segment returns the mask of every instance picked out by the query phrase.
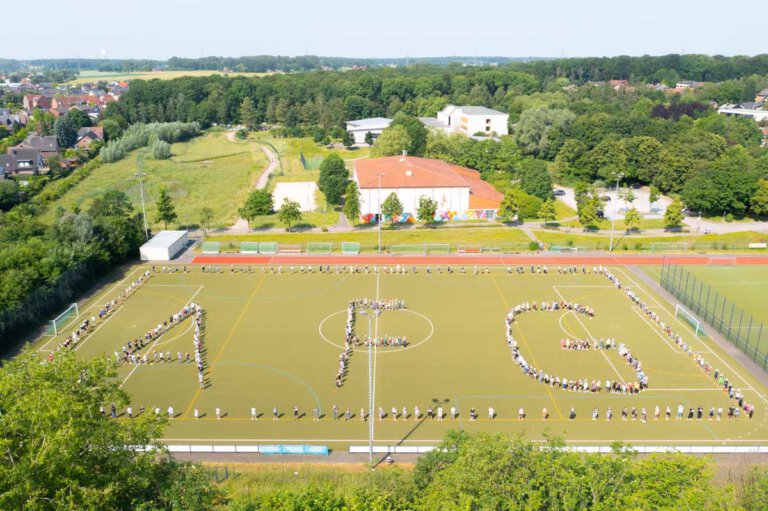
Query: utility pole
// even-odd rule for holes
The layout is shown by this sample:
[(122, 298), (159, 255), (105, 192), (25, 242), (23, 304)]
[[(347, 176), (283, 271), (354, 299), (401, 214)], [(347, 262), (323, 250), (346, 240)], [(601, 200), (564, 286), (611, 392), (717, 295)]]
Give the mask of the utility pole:
[(140, 194), (142, 207), (144, 228), (145, 234), (145, 240), (149, 240), (147, 219), (145, 203), (143, 189), (143, 182), (142, 178), (146, 175), (143, 171), (143, 153), (140, 152), (137, 157), (137, 167), (138, 171), (135, 175), (139, 178)]
[(613, 249), (613, 242), (614, 234), (615, 220), (618, 210), (618, 205), (617, 207), (619, 197), (618, 196), (620, 179), (621, 179), (625, 176), (621, 172), (617, 175), (616, 190), (617, 194), (614, 208), (614, 213), (612, 218), (611, 229), (611, 233), (609, 249), (609, 253), (611, 253)]

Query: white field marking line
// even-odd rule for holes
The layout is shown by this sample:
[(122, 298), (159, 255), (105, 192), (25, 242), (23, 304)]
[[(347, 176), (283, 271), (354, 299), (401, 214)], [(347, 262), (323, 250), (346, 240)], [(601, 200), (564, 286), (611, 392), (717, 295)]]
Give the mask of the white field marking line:
[(121, 307), (112, 314), (105, 320), (101, 323), (89, 334), (87, 338), (77, 345), (73, 350), (76, 351), (80, 349), (83, 345), (95, 336), (96, 332), (102, 328), (105, 324), (122, 311), (126, 307)]
[(578, 339), (579, 336), (576, 335), (569, 331), (564, 327), (562, 322), (564, 318), (568, 315), (570, 311), (566, 311), (565, 313), (561, 315), (558, 321), (561, 330), (567, 335), (574, 338), (574, 339)]
[[(330, 443), (353, 442), (367, 443), (367, 439), (328, 439), (312, 438), (308, 439), (294, 438), (285, 439), (267, 438), (246, 438), (242, 439), (234, 438), (161, 438), (160, 442), (201, 442), (208, 446), (212, 442), (268, 442), (273, 443), (296, 442), (308, 443), (313, 442), (325, 442)], [(683, 446), (687, 443), (711, 443), (711, 445), (722, 445), (712, 443), (711, 439), (644, 439), (640, 440), (622, 440), (625, 442), (635, 444), (670, 444), (662, 446), (672, 448)], [(387, 442), (400, 443), (440, 443), (444, 440), (415, 439), (411, 440), (393, 439), (383, 439), (375, 441), (379, 443)], [(768, 443), (768, 439), (724, 439), (723, 441), (729, 443)], [(566, 441), (566, 444), (587, 444), (602, 445), (599, 440), (579, 440), (574, 439)], [(545, 443), (546, 440), (531, 439), (535, 443)], [(527, 419), (519, 423), (529, 422), (533, 419)], [(668, 421), (655, 421), (661, 423), (665, 423)], [(649, 421), (644, 427), (653, 422)], [(540, 423), (541, 420), (534, 420)], [(197, 419), (203, 421), (207, 419)]]
[[(304, 443), (317, 442), (339, 443), (344, 442), (354, 442), (367, 443), (368, 439), (320, 439), (316, 438), (306, 439), (290, 439), (258, 438), (234, 439), (227, 438), (223, 439), (218, 439), (180, 438), (162, 438), (161, 442), (268, 442), (272, 443), (293, 442), (300, 442)], [(387, 442), (398, 443), (402, 442), (419, 443), (440, 443), (444, 440), (420, 440), (416, 439), (412, 440), (392, 439), (376, 440), (376, 442)], [(199, 419), (197, 420), (204, 421), (205, 419)], [(208, 419), (206, 420), (217, 420), (215, 419)]]
[[(105, 292), (100, 298), (94, 298), (93, 303), (81, 311), (80, 317), (95, 307), (110, 294), (127, 280), (132, 277), (135, 272), (140, 270), (145, 269), (142, 265), (134, 270), (121, 280)], [(79, 318), (78, 316), (63, 327), (62, 330), (66, 330), (76, 323)], [(37, 351), (41, 351), (56, 338), (54, 337), (47, 342)]]
[(616, 286), (610, 285), (558, 285), (558, 287), (563, 288), (612, 288)]
[(193, 284), (145, 284), (145, 285), (141, 287), (197, 287), (197, 285)]
[[(125, 378), (120, 385), (121, 388), (134, 373), (138, 369), (141, 364), (135, 364), (134, 368), (133, 368)], [(187, 304), (191, 303), (197, 295), (202, 289), (204, 285), (199, 285), (197, 290), (189, 300)], [(147, 347), (147, 352), (156, 347), (158, 342), (163, 336), (159, 336), (150, 346)], [(191, 315), (188, 319), (194, 319)], [(184, 334), (182, 332), (179, 336)]]
[[(609, 358), (605, 355), (604, 350), (598, 350), (608, 363), (614, 371), (618, 378), (618, 381), (624, 381), (624, 379)], [(582, 327), (589, 337), (593, 340), (596, 339), (574, 311), (568, 311), (573, 313), (573, 316)], [(563, 296), (558, 290), (557, 285), (553, 285), (552, 287), (561, 299), (563, 302), (567, 301)]]
[[(725, 361), (718, 353), (711, 351), (711, 354), (717, 358), (735, 375), (746, 385), (742, 385), (756, 394), (763, 402), (768, 403), (768, 399), (761, 394), (752, 386), (749, 383), (744, 377)], [(696, 334), (686, 323), (675, 317), (674, 313), (665, 307), (662, 307), (674, 317), (677, 322), (695, 338), (696, 338)], [(634, 284), (638, 288), (643, 289), (635, 281), (628, 277), (628, 280)], [(619, 269), (626, 277), (627, 275), (623, 270)], [(647, 290), (644, 294), (648, 295)]]
[(694, 391), (723, 392), (723, 389), (719, 388), (663, 388), (645, 389), (645, 392), (650, 392), (673, 391), (679, 391), (684, 392), (682, 391), (689, 392)]
[[(186, 329), (182, 332), (171, 338), (162, 342), (160, 342), (155, 345), (155, 348), (162, 345), (167, 344), (181, 337), (187, 333), (192, 329), (193, 324), (194, 323), (190, 322)], [(159, 337), (157, 340), (159, 341)]]
[(644, 294), (651, 300), (655, 303), (656, 306), (663, 307), (663, 305), (658, 300), (642, 287), (634, 280), (621, 268), (617, 267), (616, 270), (621, 272), (623, 274), (627, 281), (631, 282), (635, 287), (641, 289)]
[(664, 344), (668, 346), (674, 353), (681, 354), (686, 354), (681, 350), (677, 350), (674, 346), (655, 326), (652, 321), (639, 311), (638, 311), (633, 302), (630, 306), (633, 312), (635, 312), (653, 331), (655, 333), (663, 340)]

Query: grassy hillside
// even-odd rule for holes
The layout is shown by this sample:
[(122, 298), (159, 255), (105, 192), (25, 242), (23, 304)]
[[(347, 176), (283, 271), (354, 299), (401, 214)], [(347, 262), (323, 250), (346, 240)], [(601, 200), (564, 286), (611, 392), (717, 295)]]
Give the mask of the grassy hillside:
[[(237, 217), (237, 210), (267, 163), (266, 155), (252, 142), (229, 141), (223, 131), (213, 131), (188, 142), (172, 145), (172, 160), (158, 161), (146, 157), (144, 161), (144, 190), (148, 220), (153, 227), (160, 228), (162, 224), (155, 224), (155, 202), (161, 187), (165, 187), (173, 198), (178, 216), (178, 225), (198, 224), (200, 209), (206, 206), (211, 208), (215, 215), (212, 225), (220, 227), (231, 225)], [(94, 197), (108, 189), (117, 189), (125, 192), (137, 208), (141, 208), (138, 180), (136, 176), (136, 151), (128, 157), (118, 162), (101, 166), (51, 206), (46, 214), (48, 218), (53, 216), (58, 206), (70, 209), (76, 204), (85, 209)]]

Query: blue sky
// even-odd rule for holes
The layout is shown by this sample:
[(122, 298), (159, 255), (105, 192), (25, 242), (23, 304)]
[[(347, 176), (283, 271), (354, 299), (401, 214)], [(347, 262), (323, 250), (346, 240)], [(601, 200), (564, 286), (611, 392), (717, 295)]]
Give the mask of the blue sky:
[(195, 57), (210, 55), (234, 56), (263, 54), (380, 57), (470, 55), (535, 56), (598, 56), (688, 53), (751, 55), (768, 51), (768, 14), (762, 1), (738, 0), (726, 3), (712, 0), (646, 0), (630, 2), (599, 0), (486, 0), (482, 1), (430, 0), (341, 1), (335, 0), (129, 0), (68, 3), (57, 0), (39, 0), (33, 4), (17, 1), (3, 2), (0, 35), (0, 57), (21, 59), (66, 57), (99, 58), (103, 47), (109, 58), (167, 58), (172, 56)]

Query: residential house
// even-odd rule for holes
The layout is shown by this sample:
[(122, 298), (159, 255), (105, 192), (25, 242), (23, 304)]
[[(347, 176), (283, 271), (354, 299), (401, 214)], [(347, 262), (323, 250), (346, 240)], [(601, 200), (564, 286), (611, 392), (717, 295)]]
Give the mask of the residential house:
[(749, 117), (753, 119), (757, 122), (765, 121), (768, 120), (768, 110), (764, 110), (753, 108), (745, 108), (745, 106), (754, 106), (754, 103), (741, 103), (739, 104), (726, 104), (721, 106), (717, 109), (717, 113), (729, 116), (740, 116)]
[(360, 190), (360, 201), (361, 221), (366, 222), (376, 221), (383, 201), (392, 193), (396, 194), (405, 209), (402, 215), (394, 221), (411, 222), (416, 217), (420, 197), (425, 196), (436, 201), (438, 206), (436, 220), (496, 219), (503, 196), (491, 185), (480, 178), (479, 172), (447, 163), (440, 160), (421, 158), (403, 155), (399, 156), (355, 160), (352, 178), (357, 184)]
[(55, 136), (46, 136), (30, 135), (20, 144), (15, 148), (31, 148), (39, 151), (43, 158), (47, 158), (58, 155), (59, 151), (59, 147), (57, 139)]
[(78, 130), (78, 139), (76, 143), (76, 147), (83, 149), (90, 147), (91, 144), (96, 141), (104, 141), (103, 127), (85, 127)]
[(765, 104), (768, 100), (768, 88), (766, 88), (757, 93), (756, 97), (755, 98), (755, 102)]
[(460, 106), (448, 105), (437, 114), (437, 118), (420, 117), (419, 120), (427, 127), (449, 133), (462, 133), (468, 136), (474, 136), (478, 134), (484, 137), (508, 135), (508, 123), (509, 115), (492, 109), (480, 106)]
[(26, 111), (31, 112), (36, 109), (40, 109), (45, 110), (50, 109), (52, 105), (51, 98), (47, 96), (41, 95), (25, 95), (23, 98), (23, 106)]
[(33, 148), (24, 148), (16, 146), (8, 149), (7, 154), (0, 156), (0, 167), (6, 176), (23, 174), (30, 175), (36, 175), (42, 172), (49, 171), (40, 152)]
[(377, 117), (375, 118), (371, 118), (355, 120), (346, 122), (346, 129), (353, 137), (356, 145), (364, 145), (366, 136), (370, 132), (375, 140), (384, 130), (390, 126), (392, 119)]

